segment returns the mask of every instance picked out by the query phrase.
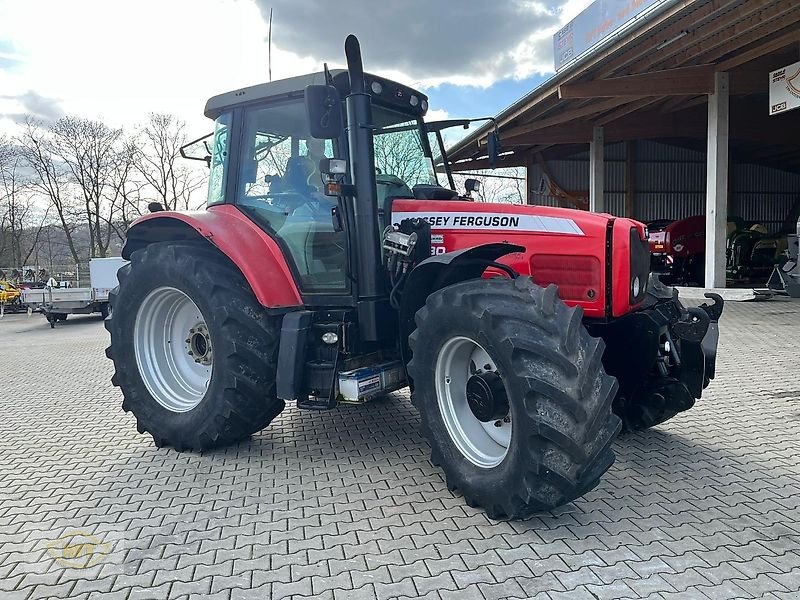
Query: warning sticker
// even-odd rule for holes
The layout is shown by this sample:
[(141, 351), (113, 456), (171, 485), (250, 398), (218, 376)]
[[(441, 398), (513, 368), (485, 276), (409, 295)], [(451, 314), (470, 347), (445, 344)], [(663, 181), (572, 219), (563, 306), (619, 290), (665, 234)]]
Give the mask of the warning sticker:
[(450, 229), (473, 230), (514, 230), (532, 232), (541, 232), (580, 235), (585, 235), (573, 219), (566, 218), (529, 215), (518, 215), (502, 213), (460, 213), (450, 212), (438, 213), (416, 212), (392, 212), (392, 221), (398, 223), (404, 219), (417, 218), (422, 218), (430, 224), (432, 230)]

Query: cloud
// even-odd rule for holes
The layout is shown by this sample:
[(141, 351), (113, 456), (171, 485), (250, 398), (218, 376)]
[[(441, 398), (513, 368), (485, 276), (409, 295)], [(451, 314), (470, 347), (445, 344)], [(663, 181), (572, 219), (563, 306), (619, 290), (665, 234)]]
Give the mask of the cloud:
[(21, 108), (25, 112), (8, 112), (0, 113), (0, 118), (7, 118), (18, 124), (24, 122), (26, 118), (30, 117), (48, 123), (57, 120), (65, 114), (58, 99), (44, 96), (32, 90), (19, 95), (4, 95), (0, 96), (0, 100), (11, 103), (16, 109)]
[(353, 0), (333, 3), (327, 0), (255, 0), (265, 20), (273, 8), (273, 42), (276, 47), (295, 54), (339, 64), (343, 63), (343, 42), (347, 33), (355, 33), (361, 41), (367, 71), (398, 72), (429, 85), (441, 82), (465, 83), (479, 81), (486, 85), (497, 79), (552, 70), (552, 33), (559, 26), (563, 1), (545, 3), (526, 0), (474, 0), (457, 2), (422, 0), (405, 0), (401, 2), (376, 2), (372, 0)]

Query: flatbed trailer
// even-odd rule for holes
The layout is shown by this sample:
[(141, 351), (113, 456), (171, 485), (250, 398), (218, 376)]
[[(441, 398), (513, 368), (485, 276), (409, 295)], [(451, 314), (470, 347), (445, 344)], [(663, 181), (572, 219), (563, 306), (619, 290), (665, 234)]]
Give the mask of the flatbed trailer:
[(117, 271), (128, 262), (120, 257), (91, 259), (90, 264), (90, 287), (84, 288), (65, 288), (48, 286), (44, 288), (23, 290), (22, 295), (22, 301), (29, 309), (42, 313), (53, 328), (58, 321), (66, 320), (69, 314), (100, 314), (105, 318), (110, 312), (108, 300), (109, 292), (117, 286)]

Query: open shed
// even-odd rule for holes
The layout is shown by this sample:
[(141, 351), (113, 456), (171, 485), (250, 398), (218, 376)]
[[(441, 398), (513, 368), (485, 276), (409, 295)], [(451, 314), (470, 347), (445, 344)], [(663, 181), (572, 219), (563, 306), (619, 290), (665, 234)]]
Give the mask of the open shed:
[[(573, 61), (496, 117), (504, 151), (497, 166), (527, 168), (527, 202), (582, 208), (650, 221), (705, 214), (705, 287), (725, 287), (726, 223), (729, 215), (761, 222), (774, 231), (782, 227), (800, 199), (800, 112), (770, 102), (771, 73), (800, 62), (800, 4), (795, 0), (669, 0), (652, 4), (648, 13)], [(449, 152), (453, 168), (460, 171), (488, 168), (485, 126), (457, 143)], [(794, 77), (800, 100), (800, 65), (783, 73), (787, 79)]]

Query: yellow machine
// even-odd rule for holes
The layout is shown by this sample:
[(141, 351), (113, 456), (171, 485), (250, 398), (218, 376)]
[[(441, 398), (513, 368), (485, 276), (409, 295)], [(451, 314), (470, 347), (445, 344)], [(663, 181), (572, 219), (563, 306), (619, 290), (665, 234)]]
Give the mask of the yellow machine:
[(21, 304), (21, 293), (19, 289), (8, 281), (0, 280), (0, 304), (12, 305)]

